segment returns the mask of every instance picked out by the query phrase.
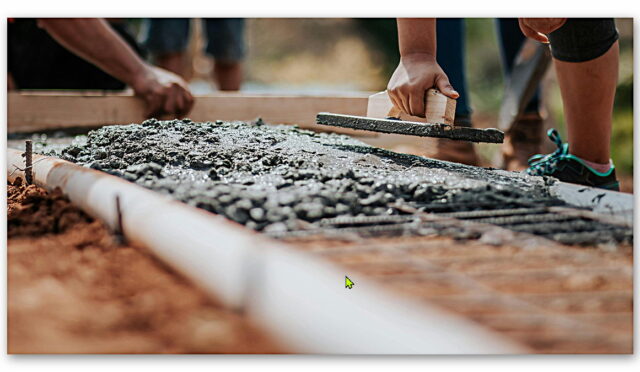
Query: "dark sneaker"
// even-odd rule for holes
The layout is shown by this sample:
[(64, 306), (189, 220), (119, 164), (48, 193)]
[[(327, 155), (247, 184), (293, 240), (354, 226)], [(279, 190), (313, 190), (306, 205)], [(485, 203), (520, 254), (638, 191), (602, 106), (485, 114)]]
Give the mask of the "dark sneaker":
[(558, 147), (556, 151), (550, 154), (544, 155), (540, 154), (532, 156), (529, 160), (529, 167), (526, 171), (527, 174), (539, 176), (551, 176), (560, 180), (560, 181), (616, 191), (619, 191), (619, 183), (615, 174), (615, 167), (612, 165), (608, 172), (602, 173), (595, 170), (589, 166), (581, 159), (569, 153), (569, 143), (563, 143), (559, 134), (556, 129), (549, 129), (547, 135)]

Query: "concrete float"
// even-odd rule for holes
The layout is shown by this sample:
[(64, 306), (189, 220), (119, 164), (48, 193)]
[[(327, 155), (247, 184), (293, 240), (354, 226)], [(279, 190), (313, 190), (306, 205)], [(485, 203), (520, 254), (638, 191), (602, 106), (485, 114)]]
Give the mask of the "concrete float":
[[(350, 275), (355, 285), (353, 289), (344, 288), (344, 272), (337, 267), (312, 255), (296, 251), (285, 244), (269, 239), (224, 218), (184, 204), (106, 173), (82, 167), (60, 159), (38, 155), (33, 155), (34, 183), (49, 190), (59, 188), (75, 204), (114, 229), (119, 225), (115, 198), (119, 198), (123, 234), (130, 242), (146, 247), (158, 257), (231, 308), (243, 311), (291, 350), (306, 353), (371, 354), (499, 354), (528, 352), (524, 348), (499, 335), (463, 318), (445, 312), (422, 302), (417, 302), (380, 289), (375, 283)], [(18, 177), (24, 178), (22, 151), (8, 149), (7, 172), (10, 182)]]

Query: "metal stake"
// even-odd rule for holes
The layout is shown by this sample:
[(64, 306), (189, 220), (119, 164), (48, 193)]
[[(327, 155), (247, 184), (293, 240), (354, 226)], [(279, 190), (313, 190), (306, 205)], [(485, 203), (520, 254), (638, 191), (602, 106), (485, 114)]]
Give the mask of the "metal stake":
[(116, 227), (115, 236), (119, 245), (122, 245), (126, 244), (126, 240), (124, 235), (122, 213), (120, 201), (120, 196), (116, 195), (115, 199), (116, 209), (116, 216), (117, 218), (116, 223)]
[(27, 185), (31, 185), (33, 183), (32, 160), (32, 140), (26, 140), (25, 145), (25, 171), (24, 169), (25, 174), (25, 178)]

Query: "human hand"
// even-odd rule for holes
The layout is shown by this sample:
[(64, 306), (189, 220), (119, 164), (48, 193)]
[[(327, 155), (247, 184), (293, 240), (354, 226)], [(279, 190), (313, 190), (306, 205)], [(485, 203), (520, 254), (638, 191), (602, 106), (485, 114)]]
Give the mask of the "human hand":
[(143, 73), (139, 74), (133, 82), (132, 87), (137, 96), (141, 97), (146, 103), (145, 117), (156, 117), (165, 114), (175, 114), (179, 117), (186, 115), (191, 109), (194, 103), (194, 99), (190, 92), (186, 82), (176, 74), (160, 68), (148, 65)]
[(437, 63), (433, 55), (422, 53), (413, 53), (411, 54), (403, 55), (399, 64), (392, 76), (388, 84), (387, 88), (389, 96), (395, 107), (409, 115), (421, 117), (425, 117), (425, 92), (431, 88), (435, 88), (448, 97), (455, 99), (460, 96), (451, 85), (447, 76), (442, 69)]
[(544, 43), (550, 43), (546, 35), (558, 29), (564, 25), (568, 18), (519, 18), (519, 26), (524, 35), (534, 40)]

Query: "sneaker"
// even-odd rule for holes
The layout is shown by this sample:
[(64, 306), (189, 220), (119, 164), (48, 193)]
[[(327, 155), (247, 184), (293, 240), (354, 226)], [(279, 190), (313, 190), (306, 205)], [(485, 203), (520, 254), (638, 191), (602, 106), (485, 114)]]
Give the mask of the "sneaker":
[(543, 119), (538, 113), (525, 115), (516, 121), (512, 126), (505, 134), (505, 138), (501, 153), (502, 157), (502, 163), (499, 167), (509, 171), (522, 171), (528, 168), (528, 159), (532, 156), (541, 152), (541, 146), (543, 138)]
[(609, 170), (604, 173), (599, 172), (590, 167), (581, 159), (569, 153), (569, 143), (563, 143), (557, 130), (553, 129), (549, 129), (547, 135), (558, 147), (555, 152), (545, 155), (539, 154), (532, 156), (529, 160), (529, 167), (526, 171), (526, 174), (540, 176), (551, 176), (560, 180), (560, 181), (616, 191), (619, 191), (619, 183), (615, 174), (615, 168), (612, 164)]
[[(435, 139), (435, 151), (426, 155), (431, 158), (475, 166), (479, 166), (479, 158), (473, 143), (463, 141), (440, 138)], [(455, 119), (455, 126), (473, 127), (472, 126), (470, 119), (466, 116), (460, 116)]]

